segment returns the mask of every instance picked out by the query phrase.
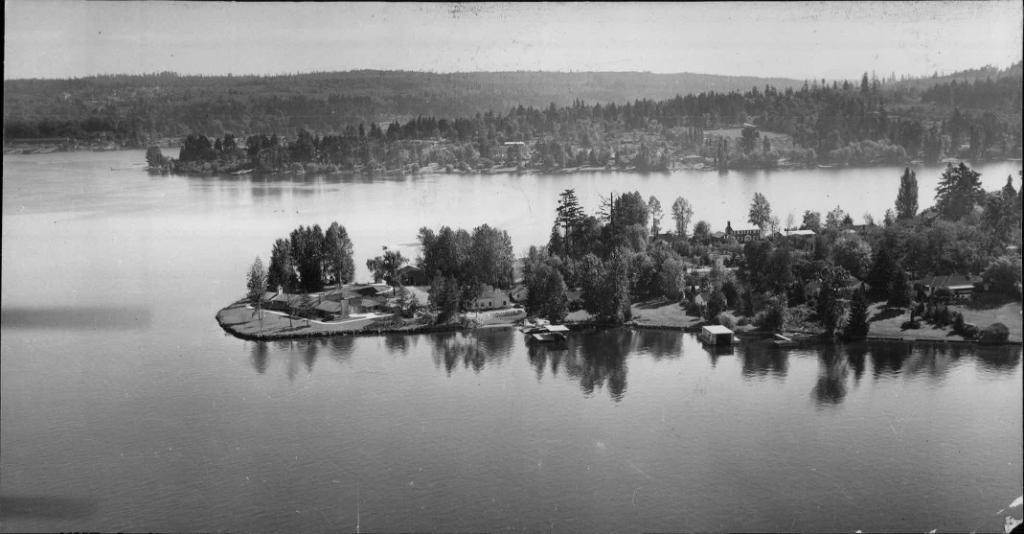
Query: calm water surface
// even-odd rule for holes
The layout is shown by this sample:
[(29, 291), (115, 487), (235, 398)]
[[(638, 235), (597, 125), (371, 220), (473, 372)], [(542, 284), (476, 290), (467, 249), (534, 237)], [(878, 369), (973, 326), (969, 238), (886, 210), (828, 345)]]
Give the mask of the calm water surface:
[[(235, 179), (150, 176), (141, 169), (142, 151), (4, 157), (0, 450), (0, 528), (6, 531), (43, 530), (417, 530), (622, 531), (659, 530), (998, 530), (1003, 518), (995, 513), (1022, 492), (1022, 350), (869, 345), (793, 352), (745, 346), (723, 354), (708, 353), (688, 334), (621, 330), (574, 334), (565, 352), (531, 348), (511, 329), (483, 329), (470, 334), (352, 338), (259, 344), (236, 340), (219, 330), (212, 315), (244, 291), (243, 273), (256, 254), (268, 257), (271, 242), (299, 224), (342, 222), (354, 238), (360, 277), (367, 277), (362, 260), (388, 245), (409, 249), (419, 226), (490, 224), (508, 229), (518, 250), (547, 239), (558, 191), (574, 186), (591, 212), (602, 194), (635, 190), (658, 196), (666, 207), (681, 193), (713, 227), (741, 226), (753, 191), (764, 192), (780, 216), (839, 204), (856, 217), (868, 211), (878, 218), (895, 200), (899, 168), (748, 173), (596, 174), (544, 176), (430, 176), (389, 179)], [(986, 188), (1000, 187), (1019, 164), (980, 165)], [(923, 205), (942, 170), (918, 169)]]

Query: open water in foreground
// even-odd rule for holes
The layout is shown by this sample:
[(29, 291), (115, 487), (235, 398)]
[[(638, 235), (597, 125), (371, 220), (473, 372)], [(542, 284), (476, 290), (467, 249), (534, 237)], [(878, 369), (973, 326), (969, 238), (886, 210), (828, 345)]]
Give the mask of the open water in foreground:
[[(197, 178), (146, 175), (141, 151), (4, 157), (0, 438), (0, 530), (470, 531), (845, 530), (1000, 530), (1004, 520), (997, 512), (1022, 492), (1022, 372), (1020, 347), (999, 348), (866, 345), (785, 351), (747, 346), (715, 355), (687, 334), (619, 329), (573, 334), (565, 352), (531, 347), (512, 329), (484, 329), (464, 334), (346, 338), (259, 344), (227, 337), (213, 321), (216, 310), (244, 293), (243, 273), (256, 254), (268, 257), (271, 242), (298, 224), (343, 222), (356, 242), (357, 265), (383, 245), (408, 246), (420, 225), (474, 226), (486, 222), (509, 230), (518, 251), (547, 238), (558, 190), (575, 186), (589, 211), (608, 190), (657, 194), (667, 207), (678, 193), (692, 198), (696, 213), (717, 228), (742, 219), (752, 191), (764, 191), (778, 213), (840, 205), (857, 216), (867, 210), (879, 217), (895, 198), (899, 169), (887, 168), (740, 174), (675, 173), (671, 175), (437, 176), (391, 179), (327, 179)], [(987, 189), (999, 187), (1016, 166), (980, 165)], [(921, 169), (922, 205), (940, 170)]]

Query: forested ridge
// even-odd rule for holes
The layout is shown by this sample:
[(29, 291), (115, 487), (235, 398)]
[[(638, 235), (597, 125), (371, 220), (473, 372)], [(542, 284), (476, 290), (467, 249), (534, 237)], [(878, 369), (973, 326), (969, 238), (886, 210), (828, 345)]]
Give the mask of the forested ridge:
[(300, 128), (329, 134), (355, 124), (407, 119), (422, 115), (454, 118), (492, 111), (499, 114), (520, 105), (538, 107), (567, 105), (578, 99), (588, 102), (625, 102), (639, 98), (664, 99), (680, 94), (745, 90), (756, 85), (770, 84), (776, 87), (797, 87), (802, 81), (789, 79), (722, 76), (699, 74), (659, 74), (639, 72), (494, 72), (440, 73), (366, 70), (269, 76), (183, 76), (168, 72), (148, 75), (115, 75), (63, 80), (4, 80), (4, 138), (79, 136), (103, 133), (128, 141), (203, 133), (209, 135), (264, 133), (294, 135)]
[[(5, 143), (24, 138), (97, 137), (128, 146), (143, 146), (163, 138), (187, 135), (177, 163), (156, 156), (157, 166), (182, 172), (263, 171), (413, 170), (432, 164), (474, 171), (500, 165), (545, 169), (594, 166), (664, 170), (688, 157), (719, 168), (772, 167), (779, 165), (903, 163), (915, 159), (933, 162), (948, 156), (975, 159), (1019, 157), (1021, 150), (1021, 63), (1004, 70), (984, 69), (938, 78), (922, 89), (922, 80), (879, 79), (866, 73), (859, 81), (777, 81), (741, 90), (726, 87), (763, 79), (635, 73), (486, 73), (440, 74), (367, 71), (271, 77), (180, 77), (172, 74), (98, 77), (79, 80), (17, 80), (5, 82)], [(672, 90), (704, 84), (725, 88), (687, 93)], [(522, 141), (523, 149), (506, 145)]]

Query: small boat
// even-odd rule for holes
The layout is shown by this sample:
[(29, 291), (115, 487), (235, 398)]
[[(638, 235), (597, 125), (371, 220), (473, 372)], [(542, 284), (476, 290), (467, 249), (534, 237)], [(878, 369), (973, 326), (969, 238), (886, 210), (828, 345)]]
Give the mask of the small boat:
[(530, 335), (531, 341), (546, 343), (551, 343), (566, 342), (566, 336), (561, 333), (535, 333)]
[(544, 332), (550, 324), (547, 320), (539, 318), (531, 322), (529, 319), (523, 321), (522, 325), (520, 327), (520, 331), (526, 334), (530, 334), (540, 332)]
[(772, 342), (776, 347), (782, 348), (793, 347), (798, 344), (790, 338), (781, 334), (775, 334), (774, 338)]

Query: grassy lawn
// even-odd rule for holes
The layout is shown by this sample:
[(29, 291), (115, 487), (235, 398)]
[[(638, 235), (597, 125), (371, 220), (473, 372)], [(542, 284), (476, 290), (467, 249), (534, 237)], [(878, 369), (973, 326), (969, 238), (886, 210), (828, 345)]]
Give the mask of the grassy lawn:
[(371, 318), (356, 318), (339, 323), (323, 323), (301, 319), (292, 319), (275, 312), (264, 310), (261, 320), (253, 314), (253, 309), (243, 304), (236, 303), (218, 312), (217, 317), (219, 322), (225, 327), (242, 336), (265, 336), (269, 338), (292, 336), (301, 336), (328, 332), (341, 333), (359, 331), (378, 320)]
[[(878, 337), (912, 339), (963, 340), (961, 336), (952, 333), (952, 325), (938, 329), (931, 324), (922, 321), (920, 329), (902, 330), (901, 325), (910, 318), (905, 309), (899, 310), (885, 309), (883, 303), (875, 303), (869, 307), (870, 327), (869, 337)], [(1009, 330), (1009, 342), (1022, 342), (1021, 302), (1009, 302), (1004, 304), (981, 308), (961, 305), (951, 305), (950, 309), (962, 313), (965, 322), (974, 324), (982, 329), (996, 322), (1004, 323)]]
[(661, 298), (633, 304), (631, 308), (632, 314), (632, 323), (641, 326), (658, 326), (680, 328), (689, 327), (701, 323), (701, 318), (687, 315), (685, 309), (676, 302)]

